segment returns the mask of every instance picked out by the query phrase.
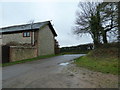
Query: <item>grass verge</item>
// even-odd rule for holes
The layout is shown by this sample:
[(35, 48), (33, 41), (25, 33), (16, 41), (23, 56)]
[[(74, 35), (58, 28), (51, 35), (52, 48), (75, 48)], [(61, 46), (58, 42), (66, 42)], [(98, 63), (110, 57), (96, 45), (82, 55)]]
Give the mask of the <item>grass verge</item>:
[[(104, 49), (95, 50), (89, 53), (88, 55), (80, 57), (80, 58), (75, 59), (75, 64), (77, 64), (77, 66), (82, 67), (88, 68), (88, 69), (101, 72), (104, 73), (108, 73), (117, 75), (119, 74), (120, 76), (120, 73), (118, 63), (118, 58), (115, 52), (116, 52), (115, 49), (111, 48), (112, 49), (106, 49), (102, 50)], [(110, 52), (111, 51), (113, 52)]]
[(118, 72), (118, 60), (116, 59), (111, 59), (113, 60), (108, 59), (104, 59), (104, 60), (92, 58), (86, 56), (82, 56), (82, 57), (75, 59), (75, 62), (77, 65), (78, 66), (87, 68), (91, 70), (98, 71), (103, 73), (107, 73), (116, 74), (117, 76)]
[(28, 62), (38, 60), (48, 58), (61, 55), (61, 54), (54, 55), (53, 53), (53, 55), (49, 55), (39, 56), (34, 58), (21, 60), (19, 61), (17, 61), (6, 63), (0, 65), (1, 66), (3, 67), (12, 65), (17, 64)]

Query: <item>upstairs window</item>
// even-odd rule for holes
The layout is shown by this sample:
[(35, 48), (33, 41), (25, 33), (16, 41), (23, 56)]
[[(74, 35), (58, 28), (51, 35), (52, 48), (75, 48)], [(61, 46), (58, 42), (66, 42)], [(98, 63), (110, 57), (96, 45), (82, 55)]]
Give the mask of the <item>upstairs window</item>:
[(23, 32), (23, 37), (30, 37), (30, 32)]

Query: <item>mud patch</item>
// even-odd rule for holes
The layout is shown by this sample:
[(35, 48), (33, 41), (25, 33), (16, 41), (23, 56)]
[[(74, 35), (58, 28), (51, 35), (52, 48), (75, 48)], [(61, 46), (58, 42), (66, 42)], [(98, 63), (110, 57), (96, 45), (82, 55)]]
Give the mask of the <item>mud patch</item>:
[[(90, 87), (99, 88), (118, 88), (118, 75), (106, 74), (100, 72), (96, 72), (80, 67), (78, 67), (74, 64), (70, 64), (68, 65), (64, 68), (63, 72), (67, 73), (68, 75), (73, 77), (76, 78), (78, 78), (76, 79), (85, 83), (83, 84), (87, 85), (84, 87), (87, 87), (92, 88)], [(88, 84), (91, 84), (95, 86), (91, 86)]]

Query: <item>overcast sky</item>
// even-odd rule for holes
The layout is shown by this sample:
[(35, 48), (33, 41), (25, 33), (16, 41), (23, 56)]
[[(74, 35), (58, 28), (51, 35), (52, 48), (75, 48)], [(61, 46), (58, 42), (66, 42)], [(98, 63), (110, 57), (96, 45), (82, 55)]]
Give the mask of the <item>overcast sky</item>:
[(82, 37), (80, 37), (73, 35), (72, 31), (72, 27), (74, 27), (75, 19), (76, 15), (75, 13), (78, 8), (77, 6), (79, 1), (80, 0), (73, 1), (75, 2), (67, 1), (61, 1), (61, 2), (58, 0), (57, 1), (47, 2), (48, 1), (44, 2), (43, 1), (35, 2), (4, 2), (0, 3), (0, 10), (2, 14), (0, 15), (0, 19), (3, 19), (1, 20), (0, 21), (0, 27), (14, 25), (19, 24), (23, 24), (27, 23), (31, 20), (34, 20), (34, 22), (39, 22), (43, 21), (52, 20), (52, 24), (54, 25), (55, 30), (58, 35), (56, 38), (58, 41), (60, 45), (60, 47), (68, 46), (79, 45), (79, 44), (92, 43), (92, 39), (91, 39), (90, 35), (85, 35)]

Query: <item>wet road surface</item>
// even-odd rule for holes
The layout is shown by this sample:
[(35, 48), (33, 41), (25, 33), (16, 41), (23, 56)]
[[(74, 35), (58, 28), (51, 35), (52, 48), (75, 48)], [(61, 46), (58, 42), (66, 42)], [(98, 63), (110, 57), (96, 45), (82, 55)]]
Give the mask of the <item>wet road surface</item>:
[(55, 88), (60, 87), (69, 87), (64, 83), (69, 83), (69, 81), (65, 82), (63, 81), (65, 81), (67, 76), (65, 76), (67, 75), (61, 72), (62, 70), (65, 66), (60, 65), (61, 63), (65, 63), (70, 61), (83, 55), (85, 54), (75, 54), (73, 55), (66, 55), (58, 56), (46, 59), (42, 59), (37, 61), (28, 62), (23, 64), (18, 64), (10, 66), (4, 67), (3, 68), (2, 72), (3, 78), (2, 76), (3, 80), (3, 88), (33, 88), (31, 87), (36, 88), (52, 88), (57, 87)]
[(3, 88), (117, 88), (118, 86), (118, 76), (116, 75), (109, 74), (105, 74), (98, 72), (91, 71), (87, 69), (78, 67), (76, 67), (76, 65), (72, 63), (73, 59), (77, 58), (84, 55), (85, 54), (73, 54), (71, 55), (63, 55), (50, 58), (46, 59), (42, 59), (40, 60), (29, 62), (21, 64), (12, 65), (12, 66), (3, 67), (3, 85), (2, 83)]

